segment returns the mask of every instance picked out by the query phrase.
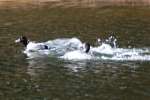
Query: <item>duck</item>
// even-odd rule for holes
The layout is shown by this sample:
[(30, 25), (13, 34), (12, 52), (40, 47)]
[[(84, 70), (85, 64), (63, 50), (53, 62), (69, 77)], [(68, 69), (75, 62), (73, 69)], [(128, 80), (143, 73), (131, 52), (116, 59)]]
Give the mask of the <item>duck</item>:
[(27, 40), (29, 39), (25, 36), (20, 36), (19, 38), (15, 40), (15, 43), (19, 43), (23, 44), (23, 45), (26, 49), (26, 51), (31, 51), (44, 50), (48, 50), (49, 48), (46, 44), (42, 43), (37, 43)]

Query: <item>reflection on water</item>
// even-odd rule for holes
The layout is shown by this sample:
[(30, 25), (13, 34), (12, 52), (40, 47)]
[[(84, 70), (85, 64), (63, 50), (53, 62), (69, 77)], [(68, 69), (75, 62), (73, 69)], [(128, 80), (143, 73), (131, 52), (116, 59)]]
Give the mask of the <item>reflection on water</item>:
[[(23, 53), (24, 49), (23, 47), (14, 43), (14, 40), (19, 36), (23, 34), (30, 38), (30, 39), (38, 42), (56, 39), (65, 38), (77, 37), (83, 43), (88, 41), (93, 47), (97, 47), (95, 44), (96, 39), (100, 38), (102, 41), (109, 37), (110, 37), (110, 33), (114, 33), (117, 39), (118, 44), (117, 48), (121, 48), (124, 50), (119, 52), (121, 53), (125, 50), (131, 50), (131, 54), (136, 55), (137, 51), (138, 53), (144, 50), (145, 55), (149, 55), (150, 40), (150, 27), (150, 12), (149, 14), (150, 9), (146, 7), (139, 8), (123, 7), (84, 8), (53, 8), (46, 6), (45, 7), (30, 9), (0, 9), (0, 99), (5, 100), (16, 99), (23, 100), (81, 100), (97, 100), (101, 99), (110, 100), (116, 99), (120, 100), (124, 99), (131, 100), (146, 100), (150, 98), (149, 90), (150, 88), (149, 84), (150, 82), (149, 76), (150, 76), (149, 60), (146, 57), (145, 60), (136, 60), (134, 61), (130, 60), (126, 61), (120, 60), (107, 60), (103, 59), (95, 60), (89, 60), (75, 61), (58, 58), (54, 56), (49, 56), (44, 58), (32, 59), (27, 59), (28, 57)], [(138, 50), (135, 48), (139, 48)]]
[[(105, 61), (95, 62), (88, 61), (76, 62), (69, 62), (59, 61), (60, 66), (56, 65), (56, 62), (49, 62), (52, 60), (53, 61), (50, 57), (49, 59), (50, 61), (45, 61), (39, 62), (41, 61), (40, 59), (35, 61), (33, 65), (33, 63), (28, 66), (32, 66), (32, 70), (28, 70), (28, 74), (32, 76), (32, 80), (36, 81), (38, 85), (37, 88), (39, 88), (41, 92), (47, 92), (50, 94), (56, 93), (59, 96), (54, 96), (54, 97), (59, 98), (67, 98), (62, 96), (62, 94), (66, 96), (69, 96), (69, 98), (76, 98), (76, 99), (80, 98), (84, 99), (85, 98), (89, 98), (88, 100), (92, 99), (93, 98), (98, 98), (109, 99), (108, 95), (115, 99), (119, 98), (123, 98), (124, 95), (129, 96), (129, 98), (131, 98), (138, 95), (139, 93), (141, 95), (137, 97), (145, 96), (142, 98), (150, 96), (147, 94), (148, 90), (148, 85), (144, 82), (140, 80), (148, 80), (148, 76), (144, 76), (149, 74), (143, 73), (142, 69), (146, 67), (145, 64), (144, 63), (126, 62), (109, 62)], [(51, 95), (45, 95), (47, 96), (43, 96), (43, 98), (53, 97), (53, 96)], [(145, 87), (141, 87), (140, 84), (145, 84)], [(145, 67), (142, 68), (141, 66), (145, 66)], [(117, 95), (117, 97), (115, 96), (113, 95)]]

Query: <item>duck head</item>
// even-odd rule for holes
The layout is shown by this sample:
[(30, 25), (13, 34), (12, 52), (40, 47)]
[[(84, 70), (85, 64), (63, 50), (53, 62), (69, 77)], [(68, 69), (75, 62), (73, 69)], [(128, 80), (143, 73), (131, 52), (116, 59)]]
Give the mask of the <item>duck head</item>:
[(29, 41), (26, 36), (22, 36), (16, 40), (15, 39), (15, 43), (21, 43), (26, 47), (28, 45)]
[(90, 44), (89, 43), (85, 43), (85, 53), (88, 53), (90, 50)]

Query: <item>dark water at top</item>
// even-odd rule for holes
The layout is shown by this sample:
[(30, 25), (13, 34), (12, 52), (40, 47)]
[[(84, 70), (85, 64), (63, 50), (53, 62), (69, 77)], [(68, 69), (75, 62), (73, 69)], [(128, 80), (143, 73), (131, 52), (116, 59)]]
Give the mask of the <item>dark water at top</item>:
[(22, 53), (23, 50), (23, 46), (15, 44), (14, 40), (21, 35), (25, 35), (31, 39), (29, 40), (39, 41), (37, 42), (50, 40), (58, 38), (67, 38), (76, 37), (83, 41), (83, 42), (87, 41), (91, 44), (94, 45), (97, 38), (105, 39), (114, 33), (118, 41), (118, 46), (121, 48), (150, 48), (150, 8), (146, 7), (147, 8), (117, 7), (89, 8), (57, 8), (41, 7), (43, 8), (25, 9), (0, 9), (0, 99), (3, 100), (149, 100), (150, 98), (150, 64), (149, 60), (143, 61), (123, 61), (103, 60), (95, 61), (91, 60), (77, 61), (69, 61), (61, 59), (50, 57), (35, 59), (27, 59), (26, 55)]

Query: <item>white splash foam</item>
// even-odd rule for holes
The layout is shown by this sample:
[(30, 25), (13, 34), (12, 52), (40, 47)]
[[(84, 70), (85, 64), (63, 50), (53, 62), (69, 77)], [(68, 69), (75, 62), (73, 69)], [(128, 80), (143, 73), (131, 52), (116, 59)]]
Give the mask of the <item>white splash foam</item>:
[(39, 58), (47, 56), (50, 54), (49, 50), (42, 50), (30, 51), (26, 50), (22, 52), (25, 53), (28, 57), (30, 59), (35, 58)]
[(101, 46), (91, 48), (91, 51), (94, 52), (100, 53), (103, 54), (113, 54), (114, 53), (113, 48), (109, 45), (104, 43), (103, 42)]
[(80, 51), (81, 50), (75, 50), (77, 51), (73, 51), (65, 53), (64, 55), (59, 58), (61, 58), (69, 60), (86, 60), (89, 59), (87, 60), (92, 59), (92, 56), (91, 55)]
[[(41, 43), (37, 43), (31, 42), (30, 45), (29, 44), (24, 52), (29, 58), (44, 57), (42, 56), (54, 55), (55, 57), (70, 60), (85, 60), (89, 59), (100, 60), (107, 60), (124, 61), (150, 61), (150, 48), (132, 48), (131, 49), (125, 48), (117, 48), (116, 41), (117, 41), (116, 39), (112, 40), (112, 38), (109, 39), (109, 43), (108, 41), (100, 43), (101, 45), (94, 47), (91, 46), (90, 52), (88, 54), (84, 52), (83, 53), (84, 47), (84, 43), (83, 43), (77, 38), (61, 38), (53, 40), (52, 40), (45, 42)], [(47, 50), (45, 50), (43, 46), (43, 45), (47, 45), (49, 49)], [(113, 46), (111, 46), (112, 43)], [(111, 44), (110, 43), (111, 40)], [(43, 49), (41, 49), (42, 47)]]

